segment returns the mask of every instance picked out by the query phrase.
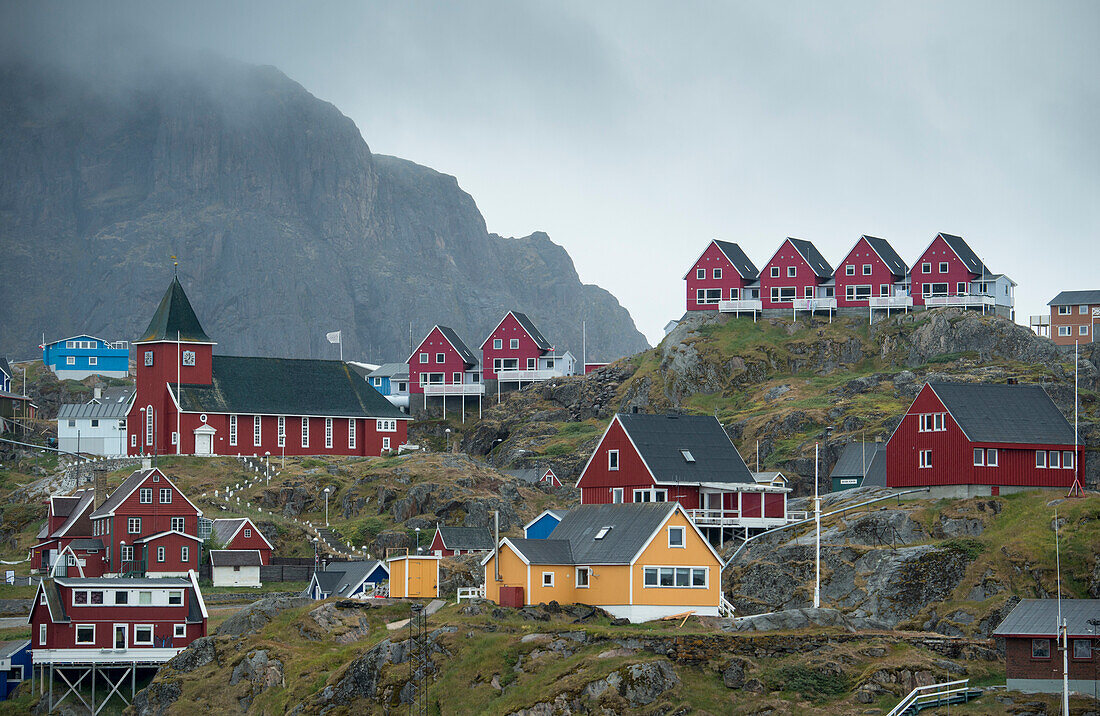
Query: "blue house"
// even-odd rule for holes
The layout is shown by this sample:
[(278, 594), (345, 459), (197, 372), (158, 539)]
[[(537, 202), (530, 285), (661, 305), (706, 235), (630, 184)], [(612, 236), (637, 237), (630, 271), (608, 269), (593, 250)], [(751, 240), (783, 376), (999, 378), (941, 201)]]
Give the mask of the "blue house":
[(11, 387), (13, 372), (6, 358), (0, 357), (0, 392), (11, 392)]
[(0, 642), (0, 674), (4, 674), (4, 678), (0, 679), (0, 700), (6, 700), (19, 683), (30, 675), (31, 665), (31, 655), (30, 640), (23, 640)]
[(330, 563), (324, 571), (315, 571), (304, 595), (316, 600), (322, 600), (330, 598), (364, 598), (373, 594), (378, 585), (389, 580), (389, 572), (384, 563), (378, 560), (363, 562), (342, 562)]
[(60, 379), (80, 380), (91, 375), (125, 378), (129, 372), (129, 346), (127, 341), (110, 342), (85, 334), (50, 343), (43, 345), (43, 362)]
[(397, 407), (407, 409), (409, 404), (409, 369), (407, 363), (386, 363), (366, 375), (367, 382), (389, 401)]
[(524, 526), (524, 537), (527, 539), (546, 539), (566, 514), (567, 510), (553, 509), (547, 509)]

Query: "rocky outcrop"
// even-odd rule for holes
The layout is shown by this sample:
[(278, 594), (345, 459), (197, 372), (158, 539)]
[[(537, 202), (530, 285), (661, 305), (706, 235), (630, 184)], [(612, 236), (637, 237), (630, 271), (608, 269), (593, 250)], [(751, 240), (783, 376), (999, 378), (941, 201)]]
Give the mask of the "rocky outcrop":
[[(420, 336), (435, 323), (448, 324), (469, 340), (487, 334), (509, 308), (525, 311), (558, 348), (580, 355), (582, 318), (587, 324), (589, 357), (616, 358), (648, 347), (626, 310), (604, 289), (582, 283), (568, 254), (541, 231), (517, 240), (488, 233), (474, 200), (451, 177), (401, 159), (372, 154), (352, 121), (277, 70), (209, 57), (166, 57), (162, 52), (111, 42), (111, 50), (78, 65), (16, 63), (0, 67), (0, 147), (7, 169), (0, 178), (0, 247), (8, 272), (38, 277), (26, 287), (0, 281), (0, 304), (11, 319), (0, 324), (0, 350), (26, 355), (39, 343), (41, 330), (54, 337), (86, 332), (112, 339), (133, 339), (145, 326), (171, 274), (166, 256), (180, 256), (180, 275), (207, 333), (229, 354), (337, 357), (324, 338), (325, 326), (342, 326), (345, 355), (407, 356), (411, 331)], [(432, 301), (423, 301), (423, 287), (431, 285)]]
[(802, 629), (818, 627), (839, 627), (852, 631), (886, 628), (887, 624), (870, 618), (847, 615), (836, 609), (824, 608), (793, 609), (735, 618), (731, 622), (727, 629), (738, 632), (776, 631)]
[(263, 629), (276, 615), (285, 610), (301, 607), (314, 602), (307, 597), (285, 597), (267, 598), (257, 601), (232, 615), (219, 625), (214, 634), (220, 636), (239, 636), (256, 633)]

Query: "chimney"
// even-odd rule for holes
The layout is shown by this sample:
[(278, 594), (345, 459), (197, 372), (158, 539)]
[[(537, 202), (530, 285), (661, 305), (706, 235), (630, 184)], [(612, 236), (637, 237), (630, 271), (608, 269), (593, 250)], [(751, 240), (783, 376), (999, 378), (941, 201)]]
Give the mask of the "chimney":
[(102, 387), (97, 385), (93, 389), (93, 398), (98, 400), (102, 398)]
[(143, 458), (141, 461), (141, 470), (148, 470), (152, 468), (152, 458)]
[(93, 496), (92, 509), (94, 510), (103, 504), (107, 496), (106, 471), (96, 471), (93, 480)]
[(499, 568), (499, 560), (500, 556), (499, 549), (499, 543), (500, 539), (499, 534), (499, 511), (494, 510), (494, 577), (497, 582), (502, 581)]

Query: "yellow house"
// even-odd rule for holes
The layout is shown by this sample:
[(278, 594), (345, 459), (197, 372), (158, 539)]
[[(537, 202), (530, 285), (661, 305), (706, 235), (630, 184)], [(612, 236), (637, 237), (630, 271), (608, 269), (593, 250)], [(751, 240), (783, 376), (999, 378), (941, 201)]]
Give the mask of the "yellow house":
[(434, 556), (403, 555), (387, 559), (387, 564), (389, 571), (389, 586), (390, 596), (396, 598), (438, 598), (440, 557)]
[(677, 502), (585, 505), (570, 510), (546, 539), (502, 539), (497, 553), (491, 553), (483, 559), (486, 598), (500, 604), (502, 587), (514, 595), (519, 587), (524, 605), (554, 602), (561, 604), (578, 603), (601, 607), (612, 615), (640, 622), (691, 611), (700, 616), (720, 616), (722, 560)]

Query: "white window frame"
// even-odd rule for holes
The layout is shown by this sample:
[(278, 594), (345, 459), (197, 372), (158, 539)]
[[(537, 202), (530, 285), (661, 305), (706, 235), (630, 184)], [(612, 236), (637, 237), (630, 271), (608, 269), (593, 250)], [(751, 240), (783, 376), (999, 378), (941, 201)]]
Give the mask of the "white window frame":
[(251, 538), (252, 535), (251, 530), (252, 529), (246, 528), (243, 531), (243, 537), (247, 539)]
[(260, 415), (256, 415), (254, 418), (253, 443), (254, 446), (260, 446), (262, 443), (262, 419)]
[(787, 274), (786, 274), (788, 278), (792, 278), (797, 277), (797, 266), (788, 266), (787, 269)]
[(542, 572), (542, 579), (541, 586), (545, 588), (553, 588), (555, 585), (555, 572)]
[(153, 504), (153, 488), (141, 487), (139, 490), (139, 504)]
[[(74, 634), (74, 644), (80, 646), (94, 646), (96, 642), (96, 624), (79, 624), (75, 625)], [(91, 629), (91, 638), (83, 640), (79, 637), (82, 629)]]
[[(643, 589), (657, 588), (662, 589), (709, 589), (709, 567), (682, 565), (643, 565)], [(678, 573), (687, 570), (687, 584), (677, 584)], [(668, 575), (671, 580), (672, 584), (661, 584), (661, 577)], [(701, 575), (703, 579), (703, 584), (695, 584), (696, 575)]]
[(1056, 450), (1051, 450), (1048, 455), (1047, 462), (1049, 468), (1054, 469), (1059, 469), (1061, 465), (1060, 455), (1060, 451)]
[[(181, 533), (185, 532), (185, 518), (183, 517), (175, 516), (171, 518), (171, 531), (181, 532)], [(178, 522), (178, 528), (177, 525), (177, 520)]]
[(944, 262), (939, 262), (938, 267), (938, 273), (943, 274), (949, 273), (949, 262), (943, 261)]
[(353, 418), (348, 418), (348, 445), (349, 449), (356, 449), (356, 420)]
[(613, 450), (608, 450), (608, 471), (619, 471), (619, 450), (615, 449)]
[(520, 342), (518, 338), (511, 338), (509, 342), (510, 350), (518, 350), (520, 347)]
[(493, 341), (493, 350), (502, 350), (503, 342), (502, 338), (494, 338)]
[(1079, 315), (1088, 315), (1089, 311), (1088, 309), (1088, 305), (1080, 305), (1079, 308)]
[(172, 492), (171, 488), (161, 488), (159, 492), (159, 504), (172, 504)]
[(459, 385), (463, 383), (463, 372), (453, 372), (452, 377), (452, 384)]
[(230, 446), (237, 446), (237, 415), (234, 414), (229, 416), (229, 442)]
[[(672, 549), (686, 549), (686, 528), (683, 526), (678, 526), (674, 525), (667, 528), (668, 547)], [(673, 535), (678, 533), (679, 537), (679, 544), (674, 544)]]
[(712, 271), (712, 278), (716, 280), (722, 279), (723, 273), (722, 268), (714, 268)]
[(926, 449), (919, 451), (919, 468), (923, 469), (932, 468), (932, 449)]
[(89, 356), (88, 359), (88, 365), (93, 366), (97, 365), (97, 357), (95, 356)]
[(1080, 324), (1079, 327), (1079, 335), (1083, 335), (1087, 336), (1089, 333), (1089, 326), (1086, 324)]
[(39, 645), (44, 646), (47, 644), (48, 636), (47, 624), (42, 622), (39, 626)]
[(771, 303), (787, 303), (792, 302), (798, 297), (797, 292), (797, 287), (771, 287)]
[(76, 361), (75, 357), (73, 356), (70, 356), (66, 357), (66, 364), (69, 365), (75, 365)]
[(985, 450), (986, 467), (998, 467), (999, 451), (995, 448), (989, 448)]
[(441, 364), (445, 363), (446, 359), (444, 352), (437, 352), (435, 355), (436, 361), (435, 359), (436, 364)]
[[(590, 588), (591, 576), (591, 567), (577, 567), (575, 575), (575, 588)], [(582, 573), (584, 576), (583, 585), (581, 577)]]
[(872, 269), (872, 264), (862, 264), (862, 275), (867, 276), (872, 275), (873, 267)]
[(285, 430), (285, 416), (278, 416), (277, 421), (277, 447), (285, 447), (285, 439), (286, 435)]
[(145, 442), (146, 446), (150, 446), (153, 444), (154, 422), (154, 417), (152, 405), (151, 404), (146, 407), (146, 438)]
[[(134, 624), (133, 627), (132, 644), (135, 646), (146, 646), (153, 645), (155, 640), (155, 630), (153, 624)], [(143, 630), (148, 629), (148, 640), (140, 640), (138, 636), (140, 630), (145, 631)]]
[(180, 559), (183, 564), (189, 564), (189, 545), (182, 545), (181, 548)]
[(780, 278), (780, 266), (772, 266), (770, 270), (770, 274), (772, 278)]
[(956, 291), (956, 295), (968, 295), (967, 283), (965, 282), (957, 282)]
[(156, 563), (162, 563), (166, 562), (166, 550), (165, 546), (161, 545), (156, 548)]
[(129, 517), (127, 524), (127, 534), (141, 534), (141, 517)]
[(1072, 336), (1072, 326), (1058, 326), (1058, 335), (1061, 337), (1068, 337)]
[(134, 554), (132, 545), (122, 545), (120, 549), (120, 557), (121, 561), (126, 562), (130, 562), (134, 561), (133, 556)]
[(1058, 315), (1071, 315), (1072, 306), (1066, 305), (1064, 306), (1058, 306)]
[(333, 423), (332, 418), (325, 418), (325, 449), (333, 449)]
[(974, 448), (973, 451), (974, 455), (973, 462), (974, 466), (985, 466), (985, 450), (982, 448)]
[(309, 432), (309, 417), (301, 417), (301, 448), (309, 448), (309, 441), (310, 437)]
[(376, 419), (376, 430), (379, 432), (394, 432), (397, 430), (396, 426), (397, 422), (396, 419)]
[(186, 630), (186, 624), (173, 624), (173, 638), (186, 638), (187, 635)]
[(419, 355), (419, 364), (429, 364), (429, 354), (426, 352), (420, 352)]
[(931, 262), (922, 262), (921, 269), (922, 273), (927, 274), (932, 274), (932, 266)]
[(847, 264), (845, 267), (845, 271), (846, 275), (850, 276), (854, 276), (856, 272), (855, 269), (855, 265), (851, 264)]
[(391, 438), (387, 436), (382, 438), (382, 451), (391, 450)]
[(1062, 469), (1074, 469), (1074, 451), (1062, 451)]
[(172, 590), (168, 592), (168, 598), (167, 602), (169, 606), (183, 606), (183, 590)]
[(705, 268), (698, 268), (696, 271), (696, 276), (697, 280), (705, 280), (706, 276), (706, 272)]
[(622, 504), (624, 500), (624, 488), (618, 487), (611, 489), (612, 497), (612, 504)]
[(702, 305), (717, 304), (721, 299), (721, 288), (706, 289), (702, 288), (697, 290), (696, 303)]

